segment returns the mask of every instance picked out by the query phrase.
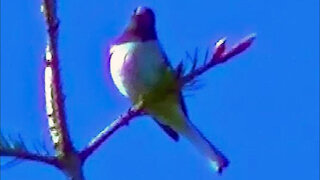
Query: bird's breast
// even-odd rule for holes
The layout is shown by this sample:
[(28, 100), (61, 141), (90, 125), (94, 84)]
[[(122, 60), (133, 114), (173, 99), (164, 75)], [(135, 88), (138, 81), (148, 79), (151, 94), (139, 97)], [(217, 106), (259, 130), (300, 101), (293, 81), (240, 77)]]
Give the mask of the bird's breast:
[(110, 60), (110, 67), (111, 75), (115, 84), (121, 93), (126, 96), (133, 98), (137, 97), (140, 94), (146, 92), (155, 85), (155, 84), (161, 76), (161, 71), (164, 67), (164, 62), (163, 55), (157, 41), (149, 41), (145, 42), (129, 42), (118, 45), (111, 46), (110, 53), (112, 54)]

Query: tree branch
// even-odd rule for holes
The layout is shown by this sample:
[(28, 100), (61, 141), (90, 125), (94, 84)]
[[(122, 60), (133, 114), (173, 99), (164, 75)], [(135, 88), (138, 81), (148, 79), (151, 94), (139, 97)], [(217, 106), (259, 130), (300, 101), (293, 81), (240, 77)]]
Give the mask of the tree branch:
[(0, 151), (0, 155), (2, 156), (19, 158), (20, 159), (33, 161), (40, 162), (47, 164), (52, 165), (58, 168), (60, 168), (59, 162), (57, 158), (54, 156), (41, 155), (39, 154), (33, 153), (26, 151), (22, 151), (18, 150), (1, 148)]
[(50, 134), (55, 148), (61, 169), (69, 179), (74, 180), (84, 180), (82, 168), (82, 162), (72, 144), (69, 133), (67, 127), (64, 105), (64, 95), (62, 91), (61, 81), (59, 67), (58, 44), (59, 22), (57, 15), (57, 9), (56, 0), (44, 0), (41, 9), (45, 17), (47, 27), (48, 39), (45, 58), (46, 62), (45, 75), (45, 86), (46, 108), (48, 120)]
[[(90, 142), (84, 149), (78, 152), (74, 149), (67, 130), (64, 108), (63, 95), (60, 82), (60, 75), (58, 65), (57, 40), (58, 30), (58, 20), (56, 16), (55, 4), (55, 0), (44, 0), (43, 11), (46, 17), (48, 28), (49, 39), (46, 50), (46, 55), (45, 59), (47, 64), (45, 71), (45, 77), (46, 105), (51, 137), (55, 145), (56, 151), (58, 152), (57, 156), (51, 156), (36, 154), (23, 149), (5, 148), (7, 146), (3, 146), (0, 149), (0, 155), (2, 156), (15, 157), (21, 159), (40, 162), (52, 165), (60, 169), (72, 180), (83, 180), (84, 178), (82, 170), (82, 166), (87, 158), (93, 153), (113, 134), (122, 127), (129, 124), (132, 119), (146, 114), (143, 109), (143, 103), (139, 104), (131, 108), (103, 130), (95, 137)], [(234, 56), (239, 54), (246, 50), (251, 45), (255, 38), (255, 34), (251, 34), (242, 40), (227, 52), (225, 52), (226, 47), (224, 38), (218, 41), (215, 47), (215, 51), (209, 61), (199, 67), (196, 67), (197, 62), (195, 57), (194, 59), (194, 63), (189, 73), (179, 77), (180, 89), (184, 88), (187, 84), (191, 83), (199, 76), (218, 64), (223, 63), (227, 61)], [(181, 62), (175, 70), (179, 71), (184, 68)], [(7, 143), (5, 140), (1, 143)]]
[(45, 87), (46, 107), (50, 134), (56, 150), (59, 156), (63, 156), (68, 153), (73, 152), (73, 146), (68, 132), (65, 114), (64, 105), (64, 96), (62, 92), (61, 80), (60, 75), (59, 66), (58, 45), (57, 45), (59, 29), (59, 20), (57, 16), (56, 0), (44, 0), (41, 9), (45, 17), (46, 23), (47, 25), (48, 39), (45, 58), (46, 62), (45, 77)]
[(225, 46), (226, 38), (224, 38), (218, 41), (215, 46), (215, 51), (208, 63), (206, 63), (203, 65), (193, 70), (189, 73), (183, 77), (182, 77), (180, 81), (181, 85), (179, 86), (183, 87), (190, 82), (191, 82), (197, 77), (201, 75), (210, 69), (219, 64), (224, 63), (233, 57), (245, 51), (253, 42), (256, 36), (255, 34), (252, 34), (244, 38), (238, 43), (232, 47), (230, 51), (226, 52), (225, 51), (226, 47)]
[(136, 117), (144, 115), (142, 108), (137, 107), (139, 108), (130, 108), (127, 113), (125, 113), (118, 118), (111, 124), (108, 126), (103, 130), (95, 137), (91, 140), (87, 147), (84, 148), (79, 154), (80, 157), (83, 162), (97, 149), (101, 146), (101, 144), (105, 141), (115, 132), (122, 127), (129, 124), (129, 121)]
[[(129, 124), (132, 119), (146, 114), (143, 109), (143, 103), (139, 104), (129, 110), (118, 118), (110, 125), (104, 129), (95, 137), (91, 141), (84, 149), (78, 152), (74, 149), (67, 127), (64, 105), (64, 95), (62, 91), (59, 67), (58, 44), (59, 22), (57, 15), (56, 0), (43, 0), (43, 4), (41, 10), (44, 14), (47, 26), (48, 39), (47, 44), (45, 58), (46, 63), (45, 74), (45, 88), (46, 108), (50, 134), (57, 154), (56, 156), (42, 155), (39, 153), (32, 153), (22, 148), (24, 145), (22, 141), (15, 148), (11, 148), (10, 144), (5, 140), (1, 142), (0, 153), (1, 156), (14, 157), (21, 159), (40, 162), (52, 165), (62, 170), (70, 180), (83, 180), (84, 178), (82, 168), (83, 164), (88, 157), (93, 153), (113, 134), (122, 127)], [(227, 52), (225, 52), (225, 39), (220, 40), (216, 43), (215, 50), (210, 60), (200, 67), (197, 67), (197, 58), (193, 58), (194, 63), (189, 73), (184, 76), (178, 76), (179, 90), (184, 88), (187, 84), (191, 84), (196, 78), (218, 64), (223, 63), (227, 61), (234, 56), (239, 54), (246, 50), (252, 43), (255, 38), (254, 33), (241, 41)], [(176, 70), (178, 73), (182, 69), (184, 64), (180, 63)]]
[[(191, 70), (187, 75), (180, 77), (179, 81), (181, 89), (196, 78), (218, 64), (223, 63), (227, 61), (232, 57), (241, 53), (247, 49), (251, 45), (255, 38), (255, 34), (252, 34), (246, 37), (233, 47), (229, 52), (225, 52), (226, 47), (225, 46), (226, 37), (222, 39), (217, 42), (215, 47), (215, 51), (208, 63), (196, 68), (196, 62), (195, 60), (194, 65)], [(100, 132), (97, 136), (93, 138), (90, 142), (79, 154), (80, 157), (83, 162), (96, 150), (100, 147), (103, 142), (107, 140), (110, 136), (124, 125), (128, 125), (129, 121), (136, 117), (146, 114), (145, 113), (142, 108), (131, 108), (128, 112), (123, 114), (110, 125)], [(176, 68), (178, 69), (183, 67), (181, 66)]]

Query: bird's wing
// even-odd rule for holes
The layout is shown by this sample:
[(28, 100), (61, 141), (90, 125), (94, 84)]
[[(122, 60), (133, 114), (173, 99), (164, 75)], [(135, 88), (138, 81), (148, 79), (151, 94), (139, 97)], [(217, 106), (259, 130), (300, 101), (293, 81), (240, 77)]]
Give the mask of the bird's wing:
[(178, 142), (179, 140), (179, 134), (175, 131), (169, 126), (161, 123), (156, 119), (154, 117), (155, 122), (159, 125), (159, 127), (163, 129), (165, 133), (175, 141)]
[[(154, 119), (159, 126), (163, 129), (165, 133), (175, 141), (179, 141), (179, 134), (168, 125), (163, 124), (156, 119), (154, 117)], [(186, 106), (182, 92), (180, 92), (179, 95), (179, 102), (182, 110), (186, 118), (187, 117), (188, 119), (188, 115)], [(163, 50), (161, 50), (165, 66), (167, 66), (174, 74), (174, 70), (166, 54)]]
[[(163, 124), (158, 121), (157, 119), (153, 118), (158, 125), (163, 129), (165, 133), (175, 141), (178, 142), (180, 137), (179, 134), (168, 125)], [(182, 92), (180, 92), (180, 105), (182, 110), (185, 115), (185, 117), (189, 118), (188, 117), (188, 114), (185, 102), (183, 98)]]
[[(183, 111), (186, 117), (188, 118), (188, 114), (186, 105), (184, 99), (183, 94), (181, 91), (179, 94), (179, 99), (181, 107), (181, 108)], [(165, 52), (162, 49), (163, 59), (164, 57), (164, 62), (166, 65), (167, 66), (171, 69), (173, 73), (175, 73), (174, 70), (174, 69), (171, 64)]]

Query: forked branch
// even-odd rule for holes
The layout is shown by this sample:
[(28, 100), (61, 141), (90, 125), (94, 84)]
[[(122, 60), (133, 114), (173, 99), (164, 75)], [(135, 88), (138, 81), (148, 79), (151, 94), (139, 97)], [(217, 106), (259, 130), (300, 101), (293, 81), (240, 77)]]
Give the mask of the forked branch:
[[(46, 106), (50, 135), (56, 151), (56, 156), (42, 155), (38, 153), (32, 153), (23, 148), (23, 143), (20, 143), (19, 146), (13, 147), (5, 140), (0, 141), (0, 156), (15, 157), (21, 159), (42, 162), (60, 168), (66, 175), (69, 179), (76, 180), (83, 180), (82, 166), (87, 158), (92, 154), (113, 134), (122, 127), (128, 125), (130, 121), (136, 117), (141, 116), (146, 114), (141, 106), (136, 106), (130, 109), (105, 128), (95, 137), (94, 137), (84, 149), (80, 151), (75, 150), (71, 141), (67, 127), (64, 105), (64, 97), (61, 86), (61, 80), (59, 68), (58, 43), (59, 21), (57, 15), (56, 0), (44, 0), (41, 10), (44, 13), (47, 26), (48, 39), (45, 58), (46, 63), (45, 76), (45, 88)], [(225, 38), (218, 41), (215, 46), (215, 50), (211, 58), (204, 64), (197, 67), (197, 60), (196, 58), (190, 72), (184, 76), (182, 72), (178, 78), (180, 88), (182, 89), (208, 70), (219, 64), (223, 63), (246, 50), (251, 45), (255, 38), (255, 34), (253, 34), (248, 36), (234, 46), (228, 51), (226, 51)], [(184, 68), (182, 63), (177, 68), (177, 72)]]

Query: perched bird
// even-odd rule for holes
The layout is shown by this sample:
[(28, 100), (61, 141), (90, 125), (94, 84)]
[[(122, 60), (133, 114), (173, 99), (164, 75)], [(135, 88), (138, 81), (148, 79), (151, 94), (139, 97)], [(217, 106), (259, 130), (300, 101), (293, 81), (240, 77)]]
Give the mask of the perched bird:
[(160, 127), (171, 137), (178, 142), (180, 134), (188, 139), (202, 154), (208, 158), (218, 172), (221, 173), (223, 169), (228, 166), (229, 162), (226, 157), (205, 138), (202, 134), (191, 122), (188, 116), (181, 90), (178, 86), (178, 82), (176, 73), (170, 64), (158, 40), (155, 25), (155, 17), (154, 13), (150, 8), (144, 7), (137, 7), (134, 11), (129, 23), (124, 31), (113, 43), (110, 48), (110, 69), (112, 78), (116, 86), (123, 95), (131, 99), (134, 104), (142, 103), (145, 111), (150, 114)]

